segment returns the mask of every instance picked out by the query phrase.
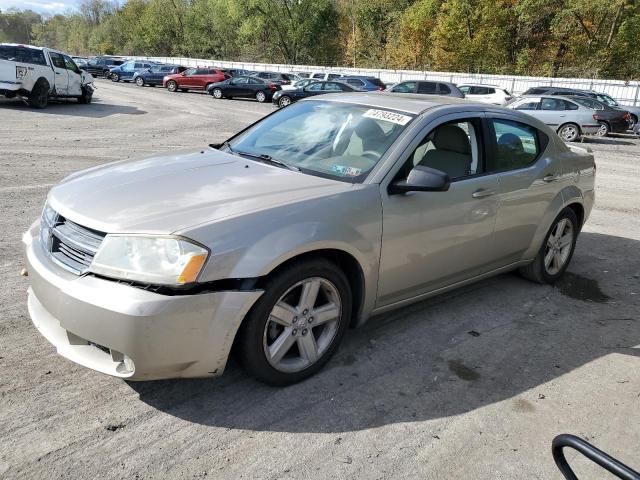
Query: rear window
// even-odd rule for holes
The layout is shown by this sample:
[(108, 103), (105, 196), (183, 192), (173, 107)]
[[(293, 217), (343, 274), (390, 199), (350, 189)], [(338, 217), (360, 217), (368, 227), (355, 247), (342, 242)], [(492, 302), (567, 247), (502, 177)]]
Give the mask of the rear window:
[(328, 77), (328, 79), (334, 79), (339, 78), (342, 76), (339, 74), (329, 74)]
[(419, 82), (418, 84), (418, 88), (417, 93), (424, 94), (436, 94), (436, 90), (437, 84), (432, 82)]
[(440, 94), (449, 94), (451, 93), (451, 89), (445, 84), (438, 84), (438, 89)]
[(26, 63), (42, 65), (47, 65), (43, 51), (26, 47), (19, 47), (3, 45), (0, 45), (0, 59), (14, 61), (22, 63)]

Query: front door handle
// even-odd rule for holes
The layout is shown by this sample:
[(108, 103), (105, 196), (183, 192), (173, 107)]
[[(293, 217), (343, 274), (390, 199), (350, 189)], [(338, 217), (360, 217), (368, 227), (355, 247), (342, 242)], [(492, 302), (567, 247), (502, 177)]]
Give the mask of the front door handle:
[(484, 198), (494, 195), (496, 192), (492, 190), (484, 189), (479, 189), (472, 194), (472, 197), (477, 199)]
[(554, 174), (549, 174), (543, 177), (543, 181), (549, 183), (554, 181), (558, 179), (558, 175)]

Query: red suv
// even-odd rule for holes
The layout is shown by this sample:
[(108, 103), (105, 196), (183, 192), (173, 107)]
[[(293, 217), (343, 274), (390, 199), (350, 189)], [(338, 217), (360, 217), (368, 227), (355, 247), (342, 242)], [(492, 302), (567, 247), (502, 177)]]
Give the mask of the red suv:
[(209, 85), (218, 82), (224, 81), (226, 77), (224, 73), (220, 70), (208, 67), (191, 68), (181, 73), (168, 75), (163, 78), (163, 87), (166, 87), (170, 92), (194, 90), (206, 90)]

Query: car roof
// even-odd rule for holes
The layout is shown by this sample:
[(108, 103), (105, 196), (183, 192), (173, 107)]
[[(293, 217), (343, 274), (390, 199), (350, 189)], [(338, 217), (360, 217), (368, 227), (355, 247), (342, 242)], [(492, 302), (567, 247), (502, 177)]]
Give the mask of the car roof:
[(500, 85), (491, 84), (477, 83), (469, 82), (465, 82), (463, 83), (457, 84), (458, 87), (463, 86), (472, 86), (487, 87), (503, 89), (505, 87), (498, 86)]
[(402, 111), (414, 114), (419, 114), (433, 107), (452, 104), (473, 104), (465, 100), (453, 97), (432, 95), (406, 94), (387, 92), (365, 93), (367, 92), (354, 92), (344, 93), (328, 94), (320, 96), (312, 97), (306, 100), (330, 101), (356, 104)]

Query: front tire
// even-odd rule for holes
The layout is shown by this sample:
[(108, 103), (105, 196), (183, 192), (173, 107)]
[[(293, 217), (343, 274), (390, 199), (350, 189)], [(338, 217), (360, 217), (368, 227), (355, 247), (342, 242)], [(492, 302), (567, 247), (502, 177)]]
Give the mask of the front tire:
[(111, 73), (111, 80), (116, 83), (120, 81), (120, 77), (119, 76), (117, 73), (113, 73), (112, 75)]
[(568, 123), (561, 126), (558, 130), (558, 135), (566, 142), (572, 142), (577, 140), (580, 136), (580, 130), (578, 125), (572, 123)]
[(263, 103), (265, 102), (267, 98), (265, 93), (261, 91), (258, 91), (256, 94), (256, 99), (259, 103)]
[(519, 269), (522, 276), (537, 283), (546, 284), (553, 284), (562, 276), (571, 261), (580, 228), (576, 214), (571, 208), (565, 208), (554, 221), (544, 240), (543, 244), (535, 259), (528, 265)]
[(92, 100), (92, 95), (94, 94), (87, 89), (83, 87), (82, 90), (82, 95), (78, 98), (78, 102), (81, 104), (90, 104)]
[(140, 87), (144, 87), (145, 83), (143, 78), (141, 77), (137, 77), (135, 81), (136, 85)]
[(217, 99), (222, 99), (223, 97), (223, 93), (221, 89), (219, 88), (214, 88), (212, 92), (212, 96)]
[(239, 333), (239, 346), (240, 359), (248, 373), (260, 381), (271, 385), (282, 386), (298, 382), (312, 375), (322, 368), (336, 351), (350, 322), (352, 299), (349, 283), (341, 269), (332, 262), (324, 260), (310, 260), (293, 264), (276, 273), (270, 278), (265, 292), (247, 315)]
[(176, 92), (177, 90), (177, 84), (175, 81), (171, 80), (172, 81), (167, 82), (167, 90), (170, 92)]
[(278, 106), (281, 108), (285, 107), (291, 104), (292, 102), (291, 98), (289, 96), (285, 95), (284, 95), (278, 100)]

